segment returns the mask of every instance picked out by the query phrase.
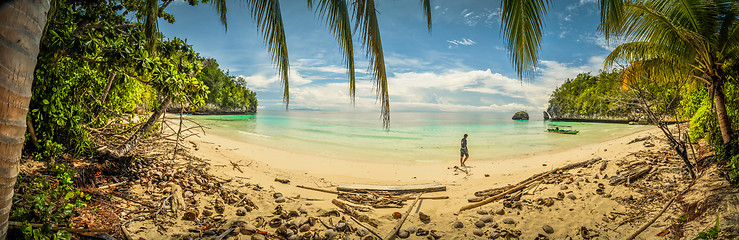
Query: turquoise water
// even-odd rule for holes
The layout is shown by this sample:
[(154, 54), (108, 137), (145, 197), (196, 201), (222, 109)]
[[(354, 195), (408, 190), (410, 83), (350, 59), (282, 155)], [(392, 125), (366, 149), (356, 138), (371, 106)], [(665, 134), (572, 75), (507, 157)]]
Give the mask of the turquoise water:
[[(633, 126), (622, 124), (590, 123), (568, 123), (543, 121), (541, 116), (532, 116), (530, 121), (511, 121), (512, 114), (474, 113), (422, 113), (408, 112), (392, 113), (390, 130), (384, 130), (378, 113), (356, 112), (292, 111), (264, 111), (251, 115), (192, 116), (189, 117), (207, 127), (206, 134), (213, 134), (235, 140), (300, 152), (344, 159), (378, 161), (408, 161), (429, 162), (458, 161), (461, 137), (465, 133), (469, 134), (468, 143), (471, 159), (508, 159), (523, 155), (566, 149), (604, 141), (622, 136), (648, 128), (648, 126)], [(554, 134), (545, 132), (548, 124), (570, 125), (581, 133), (575, 135)]]

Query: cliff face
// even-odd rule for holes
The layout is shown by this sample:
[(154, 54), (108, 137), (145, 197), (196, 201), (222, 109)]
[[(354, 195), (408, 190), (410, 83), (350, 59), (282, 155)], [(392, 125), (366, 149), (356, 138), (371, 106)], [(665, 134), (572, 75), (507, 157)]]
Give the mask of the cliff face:
[(645, 123), (646, 119), (639, 109), (635, 107), (629, 108), (618, 108), (618, 110), (608, 111), (605, 113), (581, 113), (577, 110), (563, 110), (563, 107), (556, 104), (550, 104), (544, 114), (546, 120), (549, 115), (549, 120), (554, 121), (588, 122), (599, 122), (622, 123), (629, 123), (633, 122), (640, 123)]

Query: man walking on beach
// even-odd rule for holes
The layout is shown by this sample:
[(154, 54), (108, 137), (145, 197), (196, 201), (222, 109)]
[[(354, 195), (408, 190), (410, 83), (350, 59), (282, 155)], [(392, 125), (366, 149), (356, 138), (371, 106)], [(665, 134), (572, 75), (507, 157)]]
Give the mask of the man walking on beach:
[(464, 134), (463, 138), (461, 140), (461, 146), (460, 151), (461, 155), (460, 158), (460, 162), (462, 167), (465, 167), (465, 163), (469, 157), (469, 151), (467, 147), (467, 140), (468, 134)]

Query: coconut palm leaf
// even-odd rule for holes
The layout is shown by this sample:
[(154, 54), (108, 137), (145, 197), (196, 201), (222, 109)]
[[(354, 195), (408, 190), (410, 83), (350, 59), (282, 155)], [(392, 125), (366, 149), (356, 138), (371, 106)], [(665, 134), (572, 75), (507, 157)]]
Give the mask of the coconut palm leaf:
[(616, 33), (622, 25), (621, 20), (623, 16), (623, 10), (624, 0), (599, 0), (600, 12), (600, 23), (598, 28), (605, 36), (606, 40), (610, 40), (612, 34)]
[[(337, 40), (340, 46), (342, 52), (342, 56), (349, 75), (349, 86), (351, 101), (353, 105), (355, 102), (355, 78), (354, 55), (354, 49), (352, 37), (352, 32), (350, 22), (350, 17), (347, 5), (345, 0), (318, 0), (318, 5), (316, 8), (316, 12), (322, 16)], [(314, 2), (313, 0), (308, 0), (308, 6), (313, 8)]]
[(390, 117), (389, 112), (389, 102), (388, 85), (381, 39), (374, 1), (375, 0), (356, 0), (354, 6), (354, 10), (357, 28), (363, 41), (363, 45), (366, 49), (366, 54), (370, 61), (370, 68), (372, 68), (373, 76), (375, 80), (375, 90), (377, 95), (381, 102), (381, 117), (383, 120), (383, 126), (387, 129), (389, 126)]
[(258, 28), (262, 31), (264, 39), (267, 45), (269, 50), (272, 54), (272, 59), (277, 65), (278, 71), (283, 87), (283, 100), (287, 109), (289, 102), (289, 83), (288, 79), (289, 71), (289, 62), (287, 45), (280, 7), (279, 0), (246, 0), (247, 7), (249, 8), (252, 16), (256, 22)]
[(546, 12), (546, 8), (549, 4), (549, 0), (502, 0), (502, 23), (503, 36), (512, 63), (518, 74), (519, 78), (529, 77), (532, 76), (537, 64), (542, 32), (542, 17)]
[(216, 9), (220, 16), (220, 20), (225, 29), (227, 30), (227, 7), (226, 0), (214, 0), (210, 2)]
[(421, 4), (423, 8), (424, 13), (425, 17), (426, 15), (427, 25), (429, 32), (432, 30), (432, 23), (431, 8), (431, 4), (430, 0), (421, 0)]

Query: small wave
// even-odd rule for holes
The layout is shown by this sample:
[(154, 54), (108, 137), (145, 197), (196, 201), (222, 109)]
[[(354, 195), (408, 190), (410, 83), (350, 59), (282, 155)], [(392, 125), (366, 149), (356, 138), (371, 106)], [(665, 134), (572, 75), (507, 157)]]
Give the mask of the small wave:
[(260, 137), (271, 138), (271, 136), (259, 134), (249, 132), (239, 131), (238, 132), (243, 134), (255, 136)]

